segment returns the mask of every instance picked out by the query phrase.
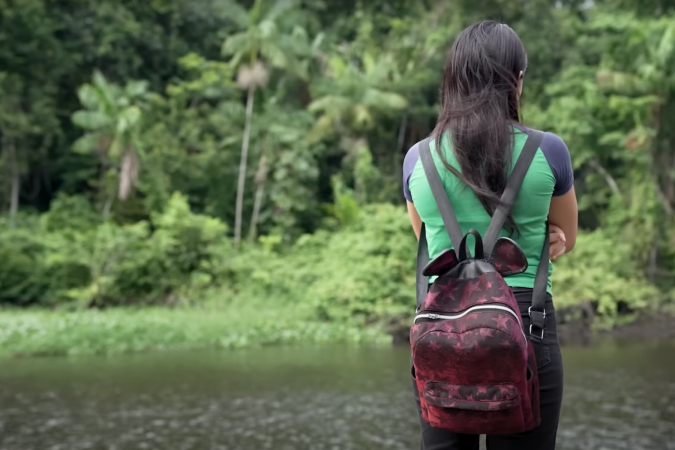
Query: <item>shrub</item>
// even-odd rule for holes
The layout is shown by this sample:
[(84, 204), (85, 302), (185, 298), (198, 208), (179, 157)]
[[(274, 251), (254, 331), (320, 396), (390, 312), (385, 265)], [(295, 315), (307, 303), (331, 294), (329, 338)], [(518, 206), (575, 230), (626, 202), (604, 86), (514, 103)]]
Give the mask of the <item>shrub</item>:
[(563, 257), (555, 263), (553, 282), (556, 306), (560, 308), (569, 308), (586, 302), (591, 303), (600, 319), (599, 326), (609, 326), (617, 319), (621, 308), (629, 312), (639, 311), (649, 306), (655, 306), (660, 303), (662, 296), (656, 288), (647, 282), (641, 269), (632, 256), (632, 247), (630, 243), (612, 238), (601, 230), (582, 233), (578, 236), (576, 247), (572, 253)]
[[(0, 221), (0, 302), (21, 305), (32, 303), (61, 306), (100, 307), (133, 304), (195, 304), (216, 298), (226, 307), (254, 302), (258, 310), (282, 308), (306, 319), (359, 324), (409, 319), (415, 304), (415, 256), (416, 242), (404, 209), (388, 204), (358, 205), (347, 192), (336, 197), (332, 220), (326, 221), (326, 229), (302, 236), (291, 246), (284, 245), (282, 236), (273, 234), (261, 237), (258, 243), (244, 245), (240, 251), (233, 251), (225, 224), (214, 218), (192, 213), (183, 195), (175, 194), (161, 213), (153, 215), (149, 221), (124, 226), (113, 222), (103, 223), (83, 199), (62, 197), (55, 201), (50, 212), (40, 217), (21, 217), (21, 228), (12, 229)], [(600, 230), (579, 235), (576, 251), (555, 262), (554, 283), (555, 300), (558, 308), (573, 308), (578, 304), (591, 303), (600, 317), (600, 325), (612, 325), (621, 313), (636, 311), (661, 302), (660, 292), (645, 280), (638, 263), (633, 261), (631, 244)]]
[(170, 300), (196, 300), (204, 289), (213, 287), (225, 280), (230, 243), (226, 236), (226, 226), (217, 219), (191, 213), (185, 198), (177, 193), (171, 199), (162, 213), (153, 217), (150, 223), (143, 221), (128, 226), (110, 222), (102, 223), (82, 199), (62, 197), (55, 201), (50, 211), (38, 220), (28, 219), (21, 228), (13, 229), (0, 223), (0, 302), (18, 304), (39, 303), (45, 305), (107, 306), (134, 303), (155, 303)]

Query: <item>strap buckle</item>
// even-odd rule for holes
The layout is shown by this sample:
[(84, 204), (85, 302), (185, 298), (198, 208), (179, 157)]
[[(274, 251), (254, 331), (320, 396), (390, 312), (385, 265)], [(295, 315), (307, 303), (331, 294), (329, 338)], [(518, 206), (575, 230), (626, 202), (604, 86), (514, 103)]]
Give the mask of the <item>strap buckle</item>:
[[(544, 340), (544, 335), (546, 314), (546, 310), (540, 311), (533, 311), (531, 305), (528, 309), (528, 314), (531, 320), (529, 330), (530, 336), (531, 336), (540, 340)], [(541, 330), (540, 334), (536, 334), (532, 331), (535, 327)]]
[(540, 340), (543, 340), (544, 338), (544, 330), (542, 327), (541, 332), (541, 334), (539, 335), (535, 335), (533, 332), (533, 325), (531, 324), (529, 328), (530, 336), (532, 336)]

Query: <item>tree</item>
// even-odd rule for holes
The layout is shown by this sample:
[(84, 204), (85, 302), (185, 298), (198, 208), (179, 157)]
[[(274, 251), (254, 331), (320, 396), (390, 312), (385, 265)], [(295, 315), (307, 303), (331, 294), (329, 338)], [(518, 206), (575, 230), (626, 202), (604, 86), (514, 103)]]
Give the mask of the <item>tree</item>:
[(20, 2), (0, 2), (0, 40), (9, 44), (0, 47), (0, 142), (2, 169), (0, 192), (4, 195), (6, 188), (11, 223), (15, 224), (17, 213), (22, 202), (34, 206), (41, 203), (36, 200), (51, 170), (46, 163), (50, 158), (49, 151), (60, 136), (60, 126), (54, 97), (59, 87), (59, 77), (70, 68), (71, 57), (63, 51), (63, 45), (54, 35), (59, 26), (58, 21), (49, 15), (44, 0), (27, 0)]
[(308, 107), (309, 111), (320, 114), (311, 135), (311, 139), (318, 140), (336, 133), (341, 139), (341, 143), (348, 156), (354, 163), (354, 173), (356, 193), (361, 201), (365, 201), (366, 192), (362, 189), (365, 180), (375, 178), (377, 169), (372, 165), (372, 158), (365, 132), (375, 126), (377, 118), (401, 111), (407, 106), (407, 100), (401, 95), (393, 90), (393, 80), (395, 65), (394, 59), (388, 54), (382, 54), (376, 59), (371, 53), (365, 53), (353, 63), (348, 59), (336, 55), (329, 58), (326, 71), (327, 77), (316, 82), (312, 89), (316, 97)]
[(172, 194), (180, 191), (189, 198), (191, 207), (196, 211), (212, 215), (232, 223), (235, 214), (230, 205), (234, 203), (236, 184), (236, 168), (232, 169), (238, 160), (239, 133), (244, 124), (244, 107), (238, 99), (238, 89), (232, 78), (233, 69), (226, 62), (210, 60), (192, 52), (180, 59), (180, 78), (175, 80), (166, 87), (165, 94), (152, 96), (151, 106), (144, 115), (144, 125), (143, 137), (145, 158), (139, 188), (143, 192), (147, 210), (161, 213)]
[[(100, 72), (95, 71), (92, 84), (85, 84), (78, 91), (78, 96), (84, 109), (75, 112), (72, 117), (73, 123), (86, 131), (85, 135), (78, 139), (73, 145), (74, 150), (81, 153), (95, 152), (100, 159), (101, 168), (99, 190), (105, 197), (103, 212), (104, 219), (108, 218), (115, 196), (122, 200), (127, 199), (134, 190), (138, 182), (139, 167), (142, 150), (140, 135), (142, 113), (141, 104), (147, 93), (147, 83), (143, 81), (130, 81), (122, 88), (115, 84), (108, 82)], [(108, 189), (106, 177), (112, 174), (116, 189)]]
[(320, 79), (312, 86), (315, 99), (308, 107), (309, 111), (320, 114), (314, 131), (317, 138), (337, 130), (343, 131), (347, 128), (357, 131), (362, 131), (375, 125), (376, 116), (402, 110), (408, 105), (406, 99), (398, 93), (390, 90), (394, 62), (391, 56), (384, 54), (376, 58), (367, 52), (353, 63), (346, 58), (336, 55), (329, 57), (326, 69), (326, 78)]
[[(297, 226), (305, 212), (318, 209), (316, 203), (316, 192), (312, 188), (318, 176), (317, 164), (315, 156), (318, 147), (309, 144), (308, 137), (313, 121), (312, 115), (304, 110), (285, 107), (280, 97), (273, 97), (268, 99), (263, 110), (256, 119), (257, 125), (255, 133), (259, 156), (258, 167), (256, 173), (256, 191), (249, 229), (249, 240), (257, 238), (259, 224), (266, 219), (277, 227), (276, 231), (282, 234), (288, 240), (300, 231)], [(267, 197), (270, 207), (265, 210), (263, 202)], [(272, 189), (266, 189), (270, 184)]]
[(285, 29), (282, 14), (289, 15), (296, 6), (296, 2), (284, 0), (278, 1), (255, 0), (249, 12), (233, 2), (229, 7), (231, 17), (242, 30), (227, 37), (222, 48), (223, 55), (231, 57), (232, 66), (238, 68), (237, 81), (241, 89), (247, 91), (246, 112), (246, 121), (243, 134), (237, 192), (235, 219), (235, 247), (239, 244), (241, 237), (244, 193), (254, 100), (256, 90), (263, 88), (267, 85), (269, 78), (268, 66), (283, 69), (302, 77), (306, 75), (303, 63), (299, 59), (309, 54), (306, 31), (296, 25), (289, 34)]
[(16, 215), (19, 207), (19, 201), (22, 171), (19, 150), (16, 146), (21, 146), (22, 138), (31, 131), (31, 116), (23, 111), (21, 94), (23, 87), (19, 77), (0, 72), (0, 133), (2, 137), (1, 145), (10, 182), (9, 209), (11, 227), (15, 226)]
[(537, 126), (554, 131), (565, 138), (577, 170), (581, 214), (579, 223), (586, 228), (603, 227), (622, 241), (631, 243), (636, 270), (647, 268), (653, 280), (671, 284), (672, 275), (663, 269), (662, 260), (671, 260), (674, 227), (673, 212), (675, 205), (675, 160), (672, 149), (675, 145), (675, 134), (665, 121), (671, 121), (675, 110), (675, 59), (675, 24), (672, 17), (640, 17), (631, 12), (596, 7), (586, 13), (587, 17), (568, 20), (566, 27), (576, 35), (576, 41), (565, 57), (564, 70), (546, 86), (546, 96), (539, 104), (547, 106), (543, 111), (534, 106), (526, 116), (537, 118)]
[(30, 164), (45, 158), (47, 147), (51, 144), (57, 127), (53, 104), (49, 95), (50, 86), (32, 86), (24, 81), (19, 75), (0, 72), (0, 146), (3, 151), (3, 158), (10, 181), (9, 206), (10, 223), (14, 226), (20, 203), (22, 180)]

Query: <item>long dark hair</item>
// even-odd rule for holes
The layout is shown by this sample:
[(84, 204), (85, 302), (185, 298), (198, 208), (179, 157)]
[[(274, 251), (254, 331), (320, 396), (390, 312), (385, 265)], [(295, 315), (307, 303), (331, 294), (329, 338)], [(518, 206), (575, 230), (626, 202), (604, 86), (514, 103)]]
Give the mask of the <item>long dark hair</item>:
[[(518, 88), (521, 72), (525, 72), (527, 65), (527, 56), (520, 38), (509, 26), (492, 21), (484, 21), (468, 26), (456, 39), (447, 58), (440, 101), (441, 109), (438, 121), (433, 133), (438, 143), (449, 134), (452, 141), (452, 149), (461, 169), (461, 173), (444, 160), (439, 144), (435, 146), (446, 168), (457, 176), (476, 193), (487, 212), (492, 215), (499, 204), (507, 179), (507, 171), (511, 164), (513, 152), (513, 131), (511, 125), (520, 121)], [(513, 218), (509, 217), (509, 228), (515, 229)]]

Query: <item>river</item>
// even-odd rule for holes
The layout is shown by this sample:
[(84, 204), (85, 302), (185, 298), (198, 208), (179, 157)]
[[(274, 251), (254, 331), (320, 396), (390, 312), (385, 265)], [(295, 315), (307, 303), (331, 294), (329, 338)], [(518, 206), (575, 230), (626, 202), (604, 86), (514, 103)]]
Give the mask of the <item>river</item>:
[[(189, 351), (103, 357), (37, 358), (0, 360), (0, 450), (311, 450), (416, 450), (418, 426), (411, 397), (408, 370), (409, 356), (407, 348), (322, 348), (271, 348), (231, 352)], [(625, 344), (606, 342), (587, 347), (564, 347), (566, 390), (557, 448), (564, 450), (675, 450), (675, 343)]]

